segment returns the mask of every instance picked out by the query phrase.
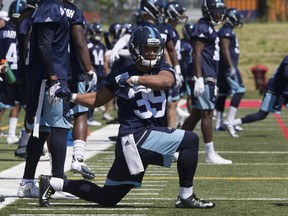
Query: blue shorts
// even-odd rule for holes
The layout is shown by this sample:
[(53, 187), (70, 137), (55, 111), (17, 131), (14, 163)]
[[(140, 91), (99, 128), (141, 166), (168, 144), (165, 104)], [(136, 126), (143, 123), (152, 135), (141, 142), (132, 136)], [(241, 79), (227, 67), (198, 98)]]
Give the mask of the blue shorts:
[[(214, 82), (211, 82), (207, 81), (209, 82), (204, 82), (204, 90), (205, 88), (203, 95), (199, 97), (195, 97), (193, 93), (191, 98), (192, 100), (192, 108), (194, 109), (207, 110), (211, 110), (215, 109), (216, 97), (216, 87)], [(194, 85), (193, 88), (194, 90)]]
[[(175, 129), (163, 127), (152, 127), (142, 132), (134, 135), (134, 139), (143, 165), (145, 170), (150, 164), (166, 167), (170, 167), (171, 165), (173, 156), (183, 139), (185, 132), (184, 130)], [(110, 186), (117, 185), (131, 184), (135, 187), (140, 187), (142, 182), (143, 177), (145, 172), (135, 175), (131, 175), (128, 168), (123, 151), (121, 141), (121, 137), (118, 136), (115, 153), (116, 158), (108, 174), (105, 184)]]
[(282, 105), (285, 103), (285, 99), (282, 95), (278, 95), (273, 93), (269, 91), (266, 91), (264, 96), (262, 100), (260, 110), (264, 111), (265, 112), (277, 113), (280, 114), (281, 112)]
[[(40, 119), (40, 131), (49, 132), (51, 127), (70, 129), (72, 125), (70, 123), (70, 115), (69, 111), (70, 107), (68, 102), (61, 100), (54, 106), (48, 103), (48, 88), (46, 85), (45, 89), (43, 102), (42, 107), (42, 111)], [(27, 92), (27, 108), (26, 115), (27, 127), (32, 130), (34, 126), (34, 117), (35, 117), (38, 105), (39, 95), (41, 83), (37, 83), (34, 85), (29, 85)], [(67, 86), (67, 82), (63, 80), (60, 80), (60, 86)]]
[[(86, 85), (84, 81), (75, 82), (74, 80), (69, 80), (68, 83), (69, 88), (71, 92), (83, 94), (86, 92), (85, 89)], [(73, 114), (87, 112), (88, 110), (88, 108), (74, 103), (70, 103), (70, 115), (75, 115)]]
[(243, 83), (241, 75), (238, 69), (237, 70), (235, 78), (236, 79), (233, 79), (229, 76), (223, 76), (225, 75), (219, 76), (218, 77), (217, 83), (219, 94), (217, 95), (222, 96), (227, 96), (232, 95), (236, 93), (244, 93), (246, 90)]
[(169, 89), (169, 93), (167, 101), (170, 102), (174, 102), (180, 100), (181, 96), (180, 98), (180, 88), (175, 85), (173, 85), (173, 87)]

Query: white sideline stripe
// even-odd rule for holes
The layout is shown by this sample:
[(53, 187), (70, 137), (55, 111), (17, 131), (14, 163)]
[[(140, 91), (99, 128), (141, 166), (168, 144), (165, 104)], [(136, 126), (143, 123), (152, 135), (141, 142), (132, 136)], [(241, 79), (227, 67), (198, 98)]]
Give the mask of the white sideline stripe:
[[(128, 216), (126, 215), (133, 216), (141, 216), (146, 214), (81, 214), (81, 216), (108, 216), (106, 215), (113, 216)], [(79, 214), (57, 214), (57, 216), (79, 216)], [(31, 216), (31, 214), (10, 214), (10, 216)], [(37, 216), (51, 216), (51, 214), (37, 214)], [(34, 213), (33, 215), (35, 215)]]
[[(146, 211), (150, 209), (148, 208), (112, 208), (109, 210), (113, 209), (121, 211)], [(34, 209), (28, 208), (18, 208), (18, 210), (23, 211), (35, 211), (39, 212), (44, 211), (51, 211), (51, 209), (47, 208), (43, 208), (38, 207), (40, 208), (32, 208)], [(58, 211), (82, 211), (86, 210), (91, 211), (91, 208), (60, 208), (62, 209), (58, 209)], [(107, 211), (110, 209), (108, 208), (100, 207), (96, 209), (94, 205), (93, 211)], [(53, 205), (52, 202), (51, 204)], [(56, 215), (58, 216), (58, 214)]]
[[(287, 166), (288, 164), (288, 163), (234, 163), (232, 164), (227, 164), (230, 166), (234, 166), (232, 165), (239, 166)], [(203, 162), (199, 162), (198, 165), (212, 165), (214, 164), (210, 164)]]
[[(54, 203), (56, 202), (51, 202), (53, 206), (62, 205), (70, 206), (70, 205), (75, 207), (75, 206), (79, 205), (80, 206), (95, 207), (96, 204), (94, 203), (89, 203), (85, 202), (81, 203), (80, 202), (74, 203), (76, 202), (70, 203), (64, 202), (60, 202)], [(155, 203), (141, 202), (143, 203), (135, 202), (121, 202), (117, 204), (117, 206), (126, 205), (124, 206), (131, 205), (146, 205), (148, 204), (151, 205)], [(28, 203), (28, 205), (34, 206), (38, 206), (39, 208), (39, 204), (34, 202), (35, 203)], [(58, 216), (58, 214), (56, 215)]]
[[(217, 151), (218, 153), (233, 154), (288, 154), (288, 151)], [(206, 152), (204, 151), (200, 151), (198, 152), (202, 154)]]
[[(271, 198), (267, 197), (257, 198), (236, 198), (220, 197), (216, 198), (210, 197), (205, 197), (205, 200), (217, 200), (221, 201), (221, 200), (238, 201), (287, 201), (288, 199), (288, 198)], [(146, 198), (140, 197), (136, 199), (139, 200), (157, 200), (168, 201), (175, 200), (176, 202), (176, 198), (152, 198), (154, 197)], [(134, 200), (134, 198), (130, 198), (131, 197), (127, 198), (122, 199), (124, 200)]]
[[(0, 194), (5, 197), (5, 201), (0, 204), (0, 209), (11, 203), (17, 199), (18, 199), (17, 195), (17, 191), (20, 183), (23, 176), (25, 166), (25, 162), (20, 164), (4, 171), (0, 172)], [(117, 134), (118, 129), (120, 124), (111, 124), (91, 133), (91, 134), (87, 139), (87, 145), (86, 149), (85, 160), (90, 158), (113, 145), (114, 142), (110, 141), (108, 137)], [(40, 161), (38, 164), (35, 176), (37, 177), (41, 174), (46, 174), (50, 175), (50, 170), (51, 170), (49, 161)], [(72, 156), (73, 152), (73, 147), (68, 145), (67, 149), (67, 153), (65, 163), (65, 171), (71, 170), (70, 169)], [(100, 142), (95, 142), (98, 140), (103, 140)]]

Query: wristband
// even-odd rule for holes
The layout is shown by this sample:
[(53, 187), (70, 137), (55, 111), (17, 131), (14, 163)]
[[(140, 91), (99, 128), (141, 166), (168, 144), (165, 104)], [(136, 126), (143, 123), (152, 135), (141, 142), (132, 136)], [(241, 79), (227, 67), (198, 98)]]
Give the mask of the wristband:
[(133, 76), (129, 79), (131, 79), (133, 85), (138, 85), (139, 80), (139, 76)]
[(76, 93), (73, 93), (71, 98), (70, 101), (70, 102), (74, 103), (76, 99), (77, 95)]
[(175, 65), (174, 67), (176, 74), (181, 74), (181, 70), (180, 65)]

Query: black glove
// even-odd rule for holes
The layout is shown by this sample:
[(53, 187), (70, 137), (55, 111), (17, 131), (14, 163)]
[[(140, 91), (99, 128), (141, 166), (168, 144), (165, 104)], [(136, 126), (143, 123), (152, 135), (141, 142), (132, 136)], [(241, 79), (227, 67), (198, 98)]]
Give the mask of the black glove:
[(72, 98), (72, 94), (69, 88), (67, 87), (62, 87), (58, 89), (57, 89), (55, 93), (55, 94), (58, 98), (62, 98), (64, 101), (69, 102), (70, 102), (70, 101)]
[(119, 86), (119, 87), (124, 88), (132, 87), (126, 82), (129, 77), (129, 74), (127, 72), (123, 74), (121, 74), (115, 77), (116, 81)]

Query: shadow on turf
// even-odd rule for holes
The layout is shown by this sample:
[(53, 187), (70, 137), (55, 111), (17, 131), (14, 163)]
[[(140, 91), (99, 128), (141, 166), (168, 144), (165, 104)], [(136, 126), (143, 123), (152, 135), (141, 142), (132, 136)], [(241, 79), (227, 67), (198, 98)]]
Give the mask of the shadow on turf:
[(268, 204), (273, 205), (277, 207), (287, 207), (288, 205), (288, 203), (270, 203)]

